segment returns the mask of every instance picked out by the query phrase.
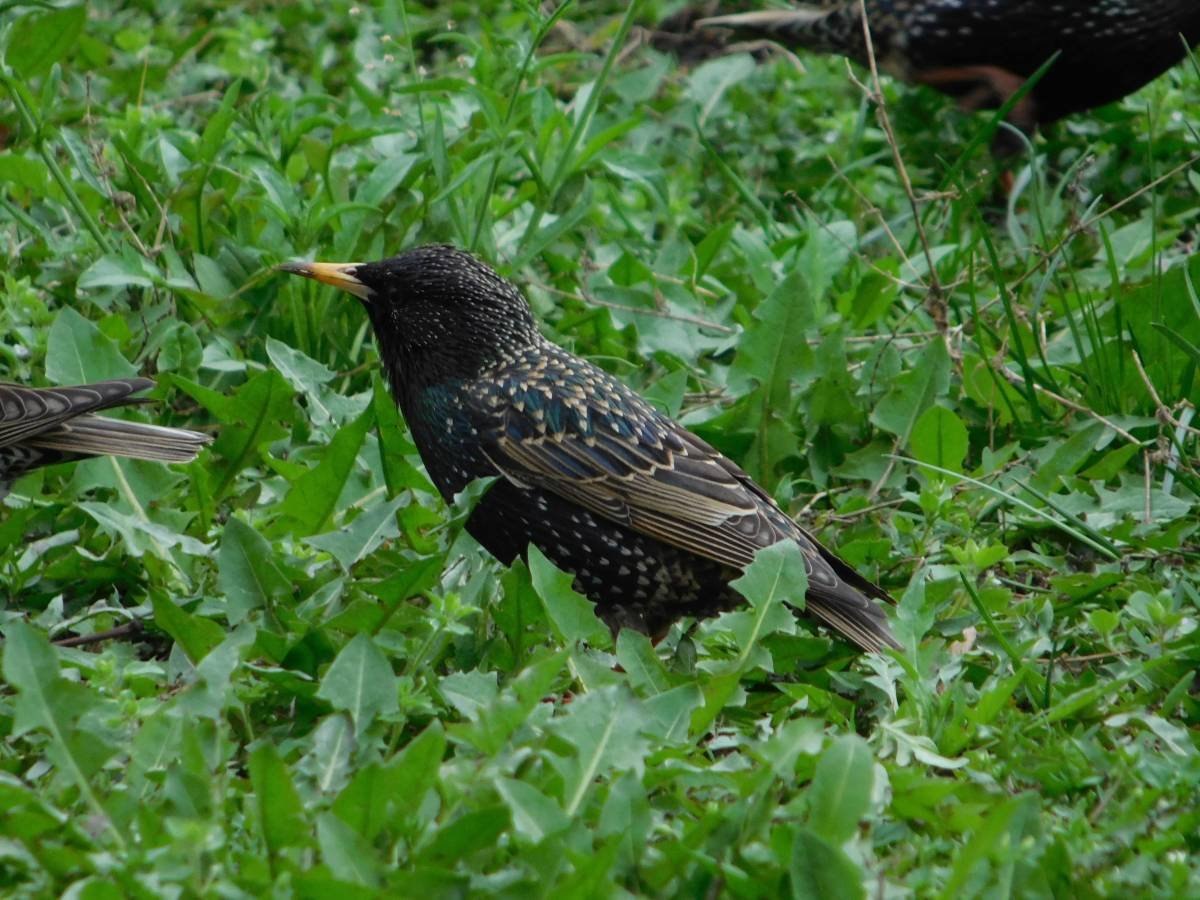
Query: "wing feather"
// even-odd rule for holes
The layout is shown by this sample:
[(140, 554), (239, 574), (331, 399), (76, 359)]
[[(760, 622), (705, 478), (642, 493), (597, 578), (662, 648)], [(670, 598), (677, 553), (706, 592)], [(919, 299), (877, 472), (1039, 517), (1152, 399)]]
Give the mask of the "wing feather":
[[(501, 475), (520, 486), (544, 489), (619, 524), (735, 570), (751, 564), (757, 551), (788, 538), (803, 550), (809, 577), (808, 607), (811, 613), (867, 650), (895, 645), (884, 614), (868, 597), (890, 600), (887, 594), (852, 570), (789, 518), (743, 470), (691, 432), (653, 410), (636, 394), (604, 372), (571, 357), (556, 368), (558, 348), (548, 345), (541, 349), (552, 358), (541, 374), (561, 377), (564, 390), (541, 394), (543, 406), (514, 371), (511, 384), (504, 384), (504, 373), (489, 373), (489, 385), (506, 396), (524, 398), (518, 403), (480, 402), (474, 421), (486, 454)], [(570, 389), (586, 381), (587, 393)]]
[(478, 432), (485, 438), (485, 452), (502, 474), (523, 485), (534, 485), (570, 499), (593, 512), (732, 568), (742, 568), (751, 562), (756, 551), (788, 537), (804, 547), (814, 575), (823, 569), (832, 583), (838, 579), (823, 560), (817, 546), (738, 466), (683, 427), (654, 411), (624, 385), (591, 366), (584, 374), (598, 400), (587, 416), (535, 409), (530, 403), (482, 405)]

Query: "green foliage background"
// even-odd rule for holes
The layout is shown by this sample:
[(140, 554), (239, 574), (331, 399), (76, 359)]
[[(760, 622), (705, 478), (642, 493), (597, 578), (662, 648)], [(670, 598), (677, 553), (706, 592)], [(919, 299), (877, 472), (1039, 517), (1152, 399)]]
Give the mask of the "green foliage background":
[[(21, 384), (71, 383), (144, 371), (158, 379), (154, 405), (134, 416), (212, 430), (214, 446), (188, 468), (99, 459), (26, 476), (0, 504), (0, 583), (4, 689), (0, 693), (0, 892), (10, 896), (757, 896), (1200, 896), (1200, 686), (1197, 399), (1200, 352), (1196, 67), (1186, 63), (1124, 102), (1052, 127), (1013, 168), (1014, 191), (998, 191), (986, 117), (964, 118), (935, 94), (885, 82), (882, 93), (915, 194), (911, 203), (872, 105), (842, 60), (729, 57), (688, 69), (645, 46), (638, 33), (679, 3), (568, 3), (554, 23), (534, 3), (95, 3), (88, 6), (0, 2), (0, 239), (3, 243), (0, 375)], [(462, 512), (437, 500), (380, 380), (365, 317), (350, 299), (271, 271), (287, 258), (372, 259), (430, 240), (470, 246), (524, 286), (549, 336), (614, 372), (736, 459), (853, 564), (902, 598), (894, 618), (904, 653), (863, 659), (793, 619), (776, 589), (796, 560), (767, 553), (745, 580), (747, 608), (672, 634), (658, 648), (628, 632), (614, 642), (544, 558), (503, 572), (461, 532)]]

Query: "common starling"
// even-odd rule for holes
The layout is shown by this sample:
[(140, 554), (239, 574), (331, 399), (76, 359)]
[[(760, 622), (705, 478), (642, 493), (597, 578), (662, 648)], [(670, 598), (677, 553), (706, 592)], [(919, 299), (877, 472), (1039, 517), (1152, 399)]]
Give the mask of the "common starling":
[[(1185, 48), (1200, 41), (1200, 2), (1196, 0), (866, 0), (864, 5), (878, 66), (903, 80), (931, 86), (958, 99), (965, 111), (999, 107), (1048, 61), (1050, 68), (1008, 115), (1011, 122), (1025, 132), (1078, 111), (1104, 105), (1132, 93), (1185, 58)], [(869, 62), (859, 0), (824, 3), (703, 18), (678, 17), (680, 24), (729, 29), (736, 38), (774, 41), (787, 47), (843, 55), (865, 66)], [(718, 10), (726, 4), (708, 3), (704, 10)]]
[(658, 636), (683, 615), (708, 616), (742, 602), (729, 584), (754, 557), (755, 551), (784, 539), (794, 540), (804, 552), (808, 573), (806, 611), (868, 652), (897, 646), (882, 608), (871, 598), (891, 599), (794, 523), (746, 473), (705, 442), (656, 410), (613, 376), (544, 339), (521, 292), (471, 255), (436, 244), (373, 263), (287, 263), (281, 269), (345, 289), (362, 300), (373, 326), (384, 372), (431, 479), (447, 501), (475, 479), (499, 475), (470, 514), (466, 529), (493, 555), (508, 565), (532, 543), (558, 566), (574, 575), (576, 588), (596, 603), (598, 612), (614, 631), (625, 625)]
[(146, 378), (129, 378), (76, 386), (36, 388), (0, 383), (0, 487), (37, 467), (96, 456), (109, 455), (163, 462), (188, 462), (211, 440), (207, 435), (191, 431), (120, 420), (95, 415), (96, 411), (143, 402), (131, 396), (154, 387), (154, 382)]

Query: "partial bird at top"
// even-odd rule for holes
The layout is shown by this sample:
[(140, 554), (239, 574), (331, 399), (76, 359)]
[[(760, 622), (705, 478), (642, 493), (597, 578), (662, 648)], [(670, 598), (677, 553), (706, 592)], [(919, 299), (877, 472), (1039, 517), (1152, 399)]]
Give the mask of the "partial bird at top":
[[(1026, 133), (1070, 114), (1113, 102), (1140, 88), (1182, 60), (1188, 47), (1200, 43), (1200, 0), (878, 0), (827, 2), (717, 16), (728, 4), (711, 2), (673, 17), (678, 25), (691, 25), (697, 41), (712, 29), (722, 29), (738, 40), (768, 40), (790, 48), (840, 54), (866, 66), (868, 51), (861, 16), (865, 7), (875, 58), (880, 68), (907, 82), (928, 85), (954, 97), (968, 111), (1001, 107), (1048, 61), (1051, 66), (1010, 112), (1009, 121)], [(688, 39), (676, 33), (676, 46)]]

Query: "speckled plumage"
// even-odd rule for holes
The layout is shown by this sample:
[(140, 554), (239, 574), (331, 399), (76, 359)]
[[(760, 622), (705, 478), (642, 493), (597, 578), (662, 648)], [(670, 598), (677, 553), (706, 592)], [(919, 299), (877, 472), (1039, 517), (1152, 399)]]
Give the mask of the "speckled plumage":
[[(1057, 59), (1010, 118), (1024, 129), (1117, 100), (1141, 87), (1185, 58), (1184, 39), (1193, 47), (1200, 39), (1200, 3), (1195, 0), (867, 0), (865, 6), (877, 62), (885, 69), (906, 81), (928, 84), (954, 96), (968, 109), (997, 108), (1057, 52)], [(858, 0), (801, 5), (792, 10), (773, 10), (702, 18), (699, 26), (731, 28), (739, 38), (769, 39), (789, 47), (846, 55), (865, 66), (867, 54)]]
[(795, 540), (805, 554), (809, 577), (807, 611), (865, 650), (897, 646), (877, 600), (888, 595), (855, 572), (796, 525), (748, 475), (706, 443), (660, 413), (613, 376), (542, 338), (521, 292), (473, 257), (448, 246), (423, 247), (375, 264), (288, 264), (284, 269), (338, 285), (361, 296), (372, 322), (386, 375), (431, 478), (447, 501), (477, 477), (499, 476), (473, 510), (466, 527), (495, 557), (508, 564), (532, 543), (569, 573), (612, 627), (629, 626), (657, 635), (683, 615), (706, 616), (741, 602), (729, 583), (760, 549), (784, 539)]
[(185, 430), (131, 422), (93, 415), (98, 411), (141, 402), (131, 396), (154, 387), (154, 382), (145, 378), (130, 378), (69, 387), (32, 388), (0, 383), (0, 486), (37, 467), (101, 455), (110, 455), (165, 462), (184, 462), (192, 460), (211, 439), (203, 434)]

